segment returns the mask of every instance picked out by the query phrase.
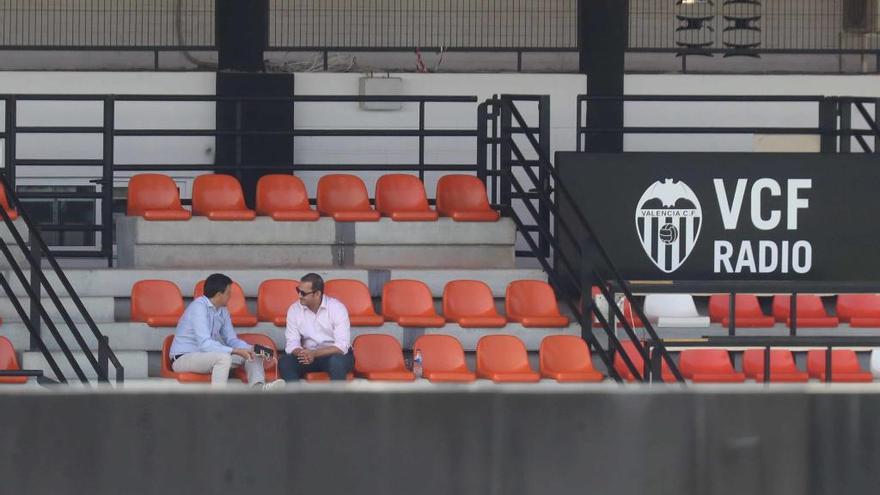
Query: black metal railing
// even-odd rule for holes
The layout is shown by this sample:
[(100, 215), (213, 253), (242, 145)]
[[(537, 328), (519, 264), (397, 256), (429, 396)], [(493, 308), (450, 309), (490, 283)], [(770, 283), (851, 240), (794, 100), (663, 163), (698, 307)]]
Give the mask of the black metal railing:
[[(561, 180), (551, 161), (546, 140), (542, 143), (541, 127), (549, 126), (549, 96), (500, 95), (481, 104), (480, 117), (491, 121), (498, 134), (486, 134), (480, 147), (481, 159), (487, 177), (498, 177), (499, 191), (494, 195), (501, 200), (500, 206), (513, 220), (519, 233), (580, 325), (582, 336), (604, 363), (608, 373), (615, 380), (622, 380), (612, 361), (611, 351), (616, 351), (630, 372), (638, 381), (649, 381), (651, 377), (638, 368), (626, 352), (617, 337), (613, 318), (620, 322), (627, 337), (645, 362), (649, 361), (649, 348), (637, 337), (632, 324), (615, 304), (609, 304), (610, 319), (594, 304), (593, 287), (597, 287), (608, 301), (615, 301), (609, 289), (613, 285), (600, 272), (612, 273), (612, 282), (621, 289), (637, 317), (644, 323), (646, 332), (657, 356), (664, 360), (676, 379), (683, 380), (677, 367), (639, 305), (635, 302), (633, 294), (594, 232), (586, 217), (577, 206), (572, 194)], [(539, 125), (529, 125), (518, 106), (526, 102), (538, 103)], [(559, 230), (579, 242), (575, 255), (570, 258), (560, 249)], [(594, 319), (605, 334), (609, 347), (603, 348), (593, 331)], [(574, 212), (575, 224), (570, 226), (560, 215), (560, 208), (567, 208)], [(486, 154), (491, 146), (499, 148), (492, 156), (498, 158), (498, 164), (490, 163)], [(551, 213), (555, 218), (556, 233), (550, 222)], [(480, 128), (488, 130), (488, 122)], [(526, 152), (535, 158), (526, 158)]]
[[(697, 135), (811, 135), (819, 137), (819, 147), (822, 153), (852, 152), (854, 141), (861, 151), (871, 153), (880, 152), (880, 120), (880, 98), (778, 95), (774, 96), (740, 95), (647, 95), (597, 96), (577, 95), (576, 135), (576, 151), (590, 151), (590, 137), (606, 134), (619, 134), (624, 136), (653, 135), (676, 135), (680, 136)], [(621, 128), (606, 128), (589, 125), (588, 106), (590, 102), (620, 103), (629, 105), (666, 103), (679, 105), (676, 119), (689, 120), (688, 115), (705, 115), (709, 112), (717, 112), (720, 105), (731, 104), (768, 105), (762, 108), (750, 106), (752, 119), (761, 112), (766, 114), (764, 119), (771, 121), (778, 116), (779, 104), (803, 105), (806, 113), (812, 112), (817, 116), (814, 125), (799, 127), (779, 125), (757, 126), (722, 126), (717, 123), (726, 117), (723, 113), (710, 125), (687, 125), (683, 126), (653, 125), (625, 126)], [(669, 112), (653, 112), (664, 120), (669, 121)], [(641, 115), (651, 115), (650, 111)]]
[[(26, 311), (14, 289), (4, 275), (0, 273), (0, 285), (31, 337), (32, 347), (36, 347), (42, 354), (58, 382), (67, 383), (67, 379), (45, 343), (41, 330), (41, 321), (54, 339), (78, 379), (83, 383), (90, 383), (85, 372), (58, 327), (50, 316), (42, 300), (43, 290), (52, 303), (49, 307), (54, 308), (66, 325), (70, 335), (76, 342), (88, 364), (94, 369), (99, 381), (106, 382), (110, 379), (109, 367), (111, 362), (115, 370), (115, 380), (119, 383), (124, 382), (124, 368), (110, 347), (108, 338), (102, 334), (40, 234), (37, 226), (32, 222), (14, 190), (4, 177), (0, 175), (0, 185), (4, 190), (10, 205), (16, 212), (30, 234), (27, 242), (10, 215), (4, 208), (0, 208), (0, 216), (17, 249), (24, 257), (24, 268), (5, 239), (0, 239), (0, 251), (10, 266), (20, 286), (27, 296), (30, 304), (30, 312)], [(70, 298), (76, 308), (76, 312), (94, 336), (98, 347), (96, 356), (78, 328), (71, 315), (60, 299), (59, 292)], [(56, 280), (49, 279), (41, 264), (46, 260)], [(60, 284), (63, 292), (57, 289), (55, 284)], [(30, 273), (30, 279), (25, 274), (25, 269)]]

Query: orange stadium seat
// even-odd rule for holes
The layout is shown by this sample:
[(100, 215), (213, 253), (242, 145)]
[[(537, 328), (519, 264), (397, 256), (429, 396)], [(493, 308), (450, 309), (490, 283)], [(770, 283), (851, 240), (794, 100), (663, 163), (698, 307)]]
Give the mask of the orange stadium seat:
[[(807, 382), (809, 378), (808, 373), (799, 370), (796, 365), (791, 351), (786, 349), (770, 349), (770, 382)], [(762, 349), (746, 349), (743, 355), (743, 370), (747, 377), (756, 381), (764, 382), (764, 363), (765, 351)]]
[[(772, 316), (764, 315), (756, 296), (752, 294), (737, 294), (735, 301), (735, 319), (734, 323), (738, 327), (767, 328), (774, 326), (774, 319)], [(729, 303), (730, 299), (728, 294), (716, 294), (709, 297), (709, 314), (712, 322), (719, 323), (725, 327), (729, 325)]]
[[(630, 359), (641, 376), (646, 373), (644, 360), (636, 348), (635, 344), (629, 340), (621, 340), (622, 350)], [(629, 369), (623, 359), (619, 350), (615, 355), (613, 362), (613, 367), (621, 377), (626, 381), (631, 382), (635, 381), (635, 376)], [(661, 360), (661, 377), (664, 382), (672, 383), (676, 381), (665, 359)]]
[(308, 194), (302, 180), (295, 176), (284, 174), (270, 174), (260, 178), (257, 184), (256, 193), (256, 212), (260, 215), (270, 216), (276, 221), (316, 221), (320, 216), (318, 212), (310, 208)]
[(414, 280), (392, 280), (385, 283), (382, 293), (382, 313), (387, 321), (393, 321), (404, 327), (442, 327), (445, 323), (445, 319), (437, 314), (434, 308), (433, 299), (429, 287), (422, 282)]
[(340, 222), (365, 221), (378, 221), (381, 213), (371, 208), (366, 187), (359, 177), (347, 174), (330, 174), (322, 176), (319, 180), (317, 188), (317, 209), (322, 215), (329, 216)]
[(413, 345), (413, 351), (420, 350), (423, 358), (423, 376), (432, 382), (474, 382), (477, 376), (467, 368), (464, 352), (460, 343), (452, 336), (435, 334), (437, 335), (424, 335), (418, 338)]
[[(305, 374), (305, 380), (309, 382), (330, 382), (330, 377), (329, 373), (325, 372), (309, 372)], [(352, 381), (354, 377), (354, 373), (350, 372), (346, 376), (346, 381)]]
[(518, 280), (510, 283), (506, 289), (505, 306), (508, 321), (518, 322), (527, 327), (566, 327), (569, 323), (568, 318), (560, 314), (555, 295), (553, 289), (545, 282), (537, 280)]
[(192, 206), (194, 215), (206, 216), (211, 220), (233, 221), (252, 220), (256, 217), (256, 212), (246, 207), (241, 186), (238, 180), (233, 176), (221, 174), (209, 174), (198, 176), (193, 183)]
[(355, 338), (352, 344), (355, 359), (354, 370), (356, 375), (370, 380), (387, 381), (411, 381), (415, 380), (414, 374), (406, 368), (400, 344), (395, 338), (382, 334), (364, 334)]
[(443, 293), (443, 312), (447, 321), (454, 322), (465, 328), (498, 328), (506, 325), (506, 319), (497, 312), (494, 299), (491, 290), (488, 285), (480, 281), (470, 280), (456, 280), (446, 284)]
[(141, 216), (150, 221), (175, 221), (188, 220), (193, 216), (191, 212), (183, 208), (180, 200), (178, 186), (170, 177), (160, 174), (138, 174), (131, 178), (128, 185), (127, 200), (127, 216)]
[(680, 371), (685, 378), (697, 383), (741, 383), (745, 381), (745, 374), (736, 371), (733, 366), (728, 351), (724, 349), (687, 349), (680, 352), (679, 365)]
[[(244, 293), (239, 284), (232, 282), (232, 293), (227, 306), (232, 322), (235, 327), (251, 327), (256, 326), (258, 320), (256, 316), (251, 313), (246, 304)], [(197, 298), (204, 294), (204, 285), (205, 281), (201, 280), (195, 286), (193, 298)]]
[(297, 289), (299, 286), (299, 281), (287, 279), (270, 279), (262, 282), (258, 288), (257, 309), (257, 317), (259, 321), (273, 322), (277, 326), (282, 327), (286, 326), (286, 315), (291, 305), (298, 301), (298, 296)]
[(543, 377), (555, 379), (559, 382), (595, 382), (602, 381), (604, 376), (594, 368), (588, 347), (583, 339), (576, 336), (555, 335), (543, 338), (539, 350), (539, 370)]
[(869, 327), (880, 327), (880, 295), (876, 294), (839, 294), (837, 300), (837, 315), (840, 320), (847, 323), (852, 327), (862, 328)]
[[(14, 348), (10, 340), (4, 336), (0, 336), (0, 370), (5, 371), (21, 371)], [(17, 377), (10, 376), (5, 377), (0, 377), (0, 384), (19, 384), (26, 383), (29, 377), (25, 376)]]
[(477, 344), (476, 355), (476, 373), (479, 378), (489, 379), (495, 382), (539, 382), (542, 376), (530, 367), (527, 351), (522, 341), (515, 336), (505, 335), (489, 335), (480, 338)]
[(185, 309), (182, 293), (174, 283), (166, 280), (142, 280), (135, 283), (131, 290), (130, 312), (132, 321), (143, 322), (152, 327), (176, 327), (179, 320)]
[[(871, 372), (863, 370), (859, 364), (855, 351), (848, 349), (837, 349), (832, 351), (832, 371), (831, 378), (833, 382), (872, 382), (873, 378)], [(818, 379), (822, 381), (826, 380), (826, 350), (809, 350), (807, 360), (807, 370), (810, 377)]]
[(165, 337), (163, 342), (161, 362), (160, 372), (160, 376), (164, 378), (174, 378), (183, 383), (211, 383), (211, 373), (194, 373), (188, 372), (178, 373), (173, 371), (169, 352), (174, 338), (173, 334)]
[(450, 217), (455, 221), (471, 221), (494, 222), (500, 218), (500, 214), (489, 206), (485, 185), (478, 177), (467, 175), (447, 175), (440, 178), (437, 184), (436, 201), (436, 208), (438, 213), (443, 216)]
[(16, 210), (11, 208), (9, 204), (5, 189), (4, 187), (0, 186), (0, 205), (6, 212), (10, 219), (10, 220), (14, 220), (18, 218), (18, 214)]
[(340, 300), (346, 307), (349, 313), (350, 322), (352, 326), (361, 326), (374, 327), (381, 326), (384, 322), (383, 316), (376, 314), (372, 301), (371, 295), (367, 286), (358, 280), (340, 279), (330, 280), (325, 283), (325, 293), (329, 296)]
[[(257, 344), (268, 348), (273, 351), (273, 355), (277, 358), (278, 354), (275, 342), (268, 336), (263, 334), (249, 333), (242, 333), (237, 336), (245, 342), (252, 345)], [(277, 360), (271, 364), (266, 363), (265, 367), (265, 382), (268, 383), (278, 379)], [(242, 382), (247, 383), (247, 374), (244, 367), (233, 368), (233, 376), (240, 379)]]
[(437, 221), (438, 213), (430, 209), (422, 182), (415, 176), (404, 174), (389, 174), (380, 177), (376, 184), (375, 196), (376, 210), (395, 221)]
[[(818, 295), (810, 294), (799, 294), (797, 297), (797, 326), (805, 328), (819, 328), (838, 327), (839, 321), (837, 317), (830, 316), (826, 313), (821, 299)], [(784, 322), (790, 326), (790, 296), (786, 295), (775, 295), (773, 301), (773, 314), (777, 322)]]

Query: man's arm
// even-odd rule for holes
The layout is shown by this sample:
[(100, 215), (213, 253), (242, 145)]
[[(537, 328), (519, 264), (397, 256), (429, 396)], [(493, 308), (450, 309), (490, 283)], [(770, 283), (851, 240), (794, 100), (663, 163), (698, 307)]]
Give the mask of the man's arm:
[(199, 303), (195, 303), (191, 320), (194, 334), (200, 352), (219, 352), (232, 353), (233, 349), (213, 339), (211, 333), (208, 309), (205, 305)]
[(221, 329), (221, 333), (227, 345), (236, 349), (240, 349), (253, 350), (253, 346), (242, 340), (238, 337), (231, 320), (231, 317), (227, 309), (226, 311), (221, 311), (221, 315), (223, 316), (223, 323)]

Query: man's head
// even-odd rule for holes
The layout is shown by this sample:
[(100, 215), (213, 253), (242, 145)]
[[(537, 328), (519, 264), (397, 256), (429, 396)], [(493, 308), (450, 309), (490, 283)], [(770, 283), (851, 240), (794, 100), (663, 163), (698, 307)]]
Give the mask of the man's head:
[(231, 293), (231, 288), (232, 280), (227, 276), (219, 273), (215, 273), (207, 277), (204, 286), (204, 295), (209, 298), (215, 307), (223, 307), (228, 303)]
[(321, 276), (315, 273), (308, 273), (301, 278), (299, 287), (297, 290), (299, 298), (303, 305), (315, 312), (322, 302), (324, 287), (324, 282)]

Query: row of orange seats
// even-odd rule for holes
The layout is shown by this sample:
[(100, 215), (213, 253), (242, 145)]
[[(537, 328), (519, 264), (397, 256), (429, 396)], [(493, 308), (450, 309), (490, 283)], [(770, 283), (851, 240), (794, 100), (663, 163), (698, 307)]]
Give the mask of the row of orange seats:
[(256, 211), (247, 208), (239, 181), (234, 176), (219, 174), (201, 175), (194, 180), (192, 196), (192, 213), (182, 207), (177, 186), (171, 178), (161, 174), (138, 174), (130, 179), (128, 190), (127, 215), (141, 216), (148, 220), (189, 220), (192, 215), (205, 216), (211, 220), (252, 220), (257, 215), (269, 216), (278, 221), (315, 221), (321, 216), (331, 217), (338, 221), (377, 221), (383, 215), (395, 221), (436, 221), (440, 215), (458, 221), (493, 222), (499, 220), (500, 214), (489, 206), (485, 185), (479, 178), (468, 175), (448, 175), (440, 178), (437, 184), (436, 210), (430, 209), (423, 184), (417, 177), (405, 174), (390, 174), (382, 176), (376, 183), (375, 198), (375, 209), (371, 206), (365, 184), (358, 176), (347, 174), (331, 174), (320, 177), (317, 188), (317, 211), (310, 208), (308, 194), (302, 181), (297, 176), (282, 174), (265, 175), (258, 181), (256, 193)]
[[(748, 349), (743, 352), (742, 373), (735, 370), (728, 351), (724, 349), (687, 349), (680, 352), (678, 366), (683, 377), (694, 382), (711, 383), (741, 383), (748, 379), (764, 382), (764, 349)], [(824, 381), (826, 377), (826, 350), (809, 350), (807, 358), (807, 372), (797, 368), (792, 352), (786, 349), (772, 349), (770, 356), (770, 382), (778, 382), (803, 383), (812, 378)], [(848, 349), (832, 350), (832, 382), (871, 382), (873, 378), (871, 372), (861, 369), (854, 350)], [(635, 344), (628, 342), (622, 342), (624, 351), (639, 372), (643, 373), (645, 363)], [(629, 381), (634, 381), (635, 377), (625, 363), (620, 353), (616, 353), (613, 366), (620, 376)], [(666, 382), (675, 382), (675, 378), (664, 359), (661, 366), (661, 379)]]
[[(497, 382), (538, 382), (542, 377), (564, 382), (599, 382), (605, 377), (594, 369), (588, 348), (583, 339), (575, 336), (548, 336), (542, 340), (539, 352), (539, 371), (534, 371), (529, 363), (526, 347), (519, 338), (508, 335), (483, 336), (477, 343), (475, 372), (470, 371), (466, 365), (464, 352), (458, 340), (448, 335), (423, 335), (416, 340), (412, 348), (421, 351), (423, 362), (423, 377), (433, 382), (473, 382), (477, 377)], [(380, 334), (367, 334), (356, 337), (352, 343), (355, 364), (353, 376), (379, 381), (412, 381), (417, 378), (406, 366), (401, 346), (395, 338)], [(168, 355), (173, 336), (168, 336), (163, 347), (162, 376), (184, 382), (210, 382), (210, 374), (176, 373), (171, 370)], [(257, 334), (241, 334), (242, 339), (251, 343), (258, 343), (275, 350), (274, 344), (268, 337)], [(330, 378), (323, 372), (307, 373), (306, 381), (325, 381)], [(277, 378), (277, 366), (271, 366), (267, 371), (267, 381)], [(246, 382), (246, 377), (242, 370), (234, 370), (236, 377)]]
[[(491, 289), (484, 282), (472, 280), (459, 280), (446, 283), (443, 294), (443, 316), (437, 314), (430, 289), (422, 281), (401, 279), (386, 282), (382, 289), (381, 316), (375, 312), (369, 290), (366, 285), (356, 280), (339, 279), (326, 281), (324, 293), (340, 300), (347, 307), (352, 326), (380, 326), (386, 321), (393, 321), (405, 327), (443, 327), (447, 321), (457, 323), (462, 327), (497, 328), (505, 326), (508, 321), (520, 323), (527, 327), (566, 327), (570, 320), (560, 313), (553, 289), (545, 282), (537, 280), (520, 280), (511, 282), (506, 289), (505, 302), (506, 318), (497, 312)], [(253, 327), (260, 321), (272, 322), (277, 326), (285, 326), (287, 310), (298, 298), (297, 289), (300, 281), (288, 279), (270, 279), (260, 283), (257, 296), (257, 315), (253, 315), (247, 307), (243, 290), (237, 283), (233, 283), (231, 298), (227, 306), (234, 325), (238, 327)], [(155, 327), (174, 327), (185, 310), (182, 292), (173, 282), (162, 280), (143, 280), (135, 283), (131, 292), (131, 319)], [(202, 296), (204, 281), (199, 281), (193, 292), (193, 298)]]

